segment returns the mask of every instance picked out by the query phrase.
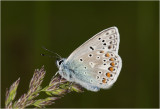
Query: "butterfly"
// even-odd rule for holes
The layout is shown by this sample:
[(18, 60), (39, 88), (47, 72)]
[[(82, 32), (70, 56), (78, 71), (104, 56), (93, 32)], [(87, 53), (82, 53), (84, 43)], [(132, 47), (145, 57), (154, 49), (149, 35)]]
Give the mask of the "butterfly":
[(116, 81), (120, 73), (120, 71), (122, 67), (122, 62), (121, 58), (118, 54), (120, 39), (119, 33), (117, 27), (111, 27), (109, 28), (104, 30), (95, 35), (79, 47), (74, 51), (71, 54), (68, 58), (62, 58), (56, 62), (59, 69), (58, 72), (61, 76), (67, 80), (67, 81), (74, 82), (91, 91), (98, 91), (101, 89), (107, 89), (111, 87)]

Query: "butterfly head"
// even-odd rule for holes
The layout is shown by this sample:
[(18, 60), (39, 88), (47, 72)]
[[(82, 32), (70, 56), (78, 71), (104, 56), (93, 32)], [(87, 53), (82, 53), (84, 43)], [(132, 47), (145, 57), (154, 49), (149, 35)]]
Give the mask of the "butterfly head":
[(72, 73), (71, 75), (72, 71), (73, 70), (68, 69), (66, 63), (66, 59), (62, 58), (58, 60), (57, 60), (56, 64), (57, 62), (57, 66), (59, 69), (59, 71), (58, 71), (60, 75), (64, 78), (69, 81), (70, 79), (70, 82), (73, 78), (72, 77)]
[(58, 68), (64, 63), (65, 59), (63, 58), (61, 58), (57, 60), (56, 63), (58, 67)]

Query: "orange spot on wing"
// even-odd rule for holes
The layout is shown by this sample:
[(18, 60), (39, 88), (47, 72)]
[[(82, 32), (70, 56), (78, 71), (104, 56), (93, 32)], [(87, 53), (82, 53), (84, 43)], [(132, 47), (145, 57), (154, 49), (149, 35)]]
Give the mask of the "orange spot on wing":
[(115, 69), (113, 67), (109, 67), (109, 70), (112, 71)]
[(111, 66), (114, 66), (115, 65), (113, 61), (111, 64)]
[(111, 74), (109, 73), (106, 74), (107, 77), (111, 77)]
[(106, 83), (106, 78), (103, 78), (102, 82), (105, 83)]
[(110, 57), (110, 54), (108, 53), (104, 55), (107, 57)]
[(114, 58), (110, 58), (110, 61), (114, 61)]

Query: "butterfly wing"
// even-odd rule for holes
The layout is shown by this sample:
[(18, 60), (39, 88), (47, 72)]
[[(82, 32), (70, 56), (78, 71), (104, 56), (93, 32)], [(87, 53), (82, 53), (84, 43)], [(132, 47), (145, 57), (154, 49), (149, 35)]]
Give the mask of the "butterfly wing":
[(121, 69), (122, 63), (120, 56), (118, 55), (119, 43), (120, 42), (119, 37), (119, 33), (117, 28), (115, 27), (111, 27), (100, 32), (87, 41), (78, 48), (67, 58), (66, 62), (67, 62), (74, 68), (70, 68), (77, 72), (77, 74), (75, 74), (75, 80), (79, 80), (76, 82), (80, 83), (85, 81), (86, 83), (102, 88), (109, 88), (116, 80), (119, 74)]
[[(119, 33), (117, 27), (111, 27), (109, 28), (104, 30), (98, 33), (88, 40), (75, 50), (74, 50), (68, 58), (69, 61), (71, 57), (73, 59), (75, 56), (77, 59), (77, 55), (79, 56), (83, 55), (83, 53), (86, 53), (92, 51), (96, 49), (103, 49), (109, 51), (113, 51), (117, 53), (118, 53), (120, 39), (119, 37)], [(78, 54), (81, 52), (82, 54)]]

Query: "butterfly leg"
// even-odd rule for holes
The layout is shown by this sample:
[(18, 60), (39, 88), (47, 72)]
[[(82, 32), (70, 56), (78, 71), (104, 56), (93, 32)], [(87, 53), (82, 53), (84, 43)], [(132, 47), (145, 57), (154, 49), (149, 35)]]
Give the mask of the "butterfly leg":
[(58, 70), (52, 78), (56, 77), (59, 72)]
[(72, 88), (73, 82), (70, 82), (69, 84), (69, 88), (68, 89), (70, 90)]

